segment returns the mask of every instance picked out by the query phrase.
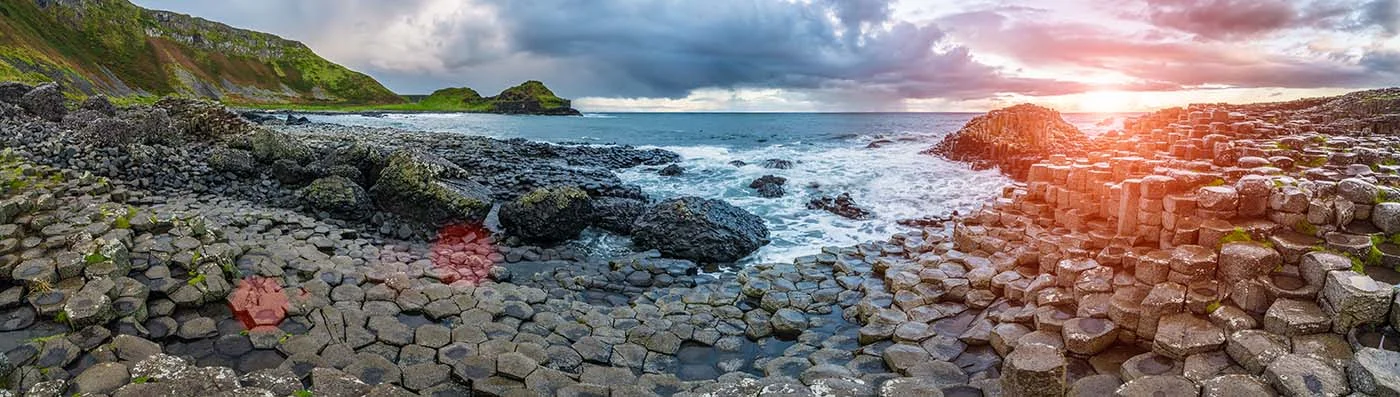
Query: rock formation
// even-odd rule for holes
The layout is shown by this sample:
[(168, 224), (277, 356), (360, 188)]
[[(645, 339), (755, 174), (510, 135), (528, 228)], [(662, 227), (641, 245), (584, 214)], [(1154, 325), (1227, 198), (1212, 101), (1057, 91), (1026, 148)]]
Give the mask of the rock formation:
[(1088, 139), (1077, 128), (1063, 120), (1057, 111), (1030, 104), (1023, 104), (996, 110), (974, 118), (959, 130), (947, 136), (934, 147), (927, 149), (923, 153), (943, 156), (952, 160), (970, 162), (976, 170), (997, 167), (1015, 179), (1024, 179), (1026, 171), (1030, 165), (1054, 153), (1063, 153), (1080, 147)]

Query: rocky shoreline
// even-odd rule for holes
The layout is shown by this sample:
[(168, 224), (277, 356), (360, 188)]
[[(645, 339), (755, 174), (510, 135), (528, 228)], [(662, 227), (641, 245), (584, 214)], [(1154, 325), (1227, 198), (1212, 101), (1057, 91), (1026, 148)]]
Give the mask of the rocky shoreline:
[[(974, 396), (1067, 394), (1170, 395), (1394, 395), (1399, 389), (1400, 302), (1395, 296), (1400, 204), (1392, 203), (1397, 154), (1384, 135), (1396, 107), (1350, 97), (1304, 105), (1242, 106), (1211, 105), (1156, 113), (1130, 121), (1123, 132), (1027, 155), (994, 149), (998, 133), (976, 132), (978, 149), (945, 148), (967, 159), (1026, 166), (1024, 181), (1006, 188), (997, 203), (967, 216), (854, 247), (830, 247), (788, 263), (755, 264), (732, 273), (702, 274), (700, 266), (739, 259), (767, 241), (763, 220), (718, 200), (649, 197), (611, 174), (616, 169), (674, 163), (675, 153), (620, 147), (564, 146), (523, 141), (318, 124), (251, 123), (213, 103), (176, 100), (122, 110), (93, 98), (69, 111), (55, 88), (0, 84), (0, 189), (0, 395), (71, 396), (707, 395)], [(599, 229), (630, 239), (642, 253), (589, 253), (570, 242)]]

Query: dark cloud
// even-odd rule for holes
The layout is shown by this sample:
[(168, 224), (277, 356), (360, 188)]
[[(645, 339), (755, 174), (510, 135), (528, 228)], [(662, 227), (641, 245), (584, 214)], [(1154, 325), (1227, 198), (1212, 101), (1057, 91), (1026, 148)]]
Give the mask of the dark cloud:
[[(1396, 34), (1400, 20), (1400, 0), (1142, 0), (1140, 9), (1128, 8), (1124, 15), (1131, 18), (1139, 18), (1159, 27), (1190, 33), (1202, 38), (1220, 40), (1243, 39), (1299, 28), (1338, 29), (1364, 30), (1375, 27), (1391, 35)], [(1107, 0), (1119, 4), (1125, 4), (1120, 0)]]

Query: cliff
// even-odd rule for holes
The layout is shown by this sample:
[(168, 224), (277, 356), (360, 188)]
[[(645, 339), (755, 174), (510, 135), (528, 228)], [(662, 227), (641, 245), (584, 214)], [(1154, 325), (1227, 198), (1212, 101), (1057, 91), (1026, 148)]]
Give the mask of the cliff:
[(104, 94), (115, 97), (178, 95), (210, 98), (236, 104), (291, 103), (393, 104), (405, 102), (374, 79), (321, 58), (304, 44), (269, 34), (235, 28), (220, 23), (176, 13), (144, 9), (123, 0), (0, 0), (0, 79), (33, 83), (57, 81), (72, 95)]

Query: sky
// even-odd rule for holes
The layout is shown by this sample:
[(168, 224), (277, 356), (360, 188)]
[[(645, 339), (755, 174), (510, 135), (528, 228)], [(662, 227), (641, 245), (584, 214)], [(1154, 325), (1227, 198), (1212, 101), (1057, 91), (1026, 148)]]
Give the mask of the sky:
[(423, 94), (448, 86), (468, 86), (488, 95), (526, 80), (539, 80), (583, 111), (983, 111), (1025, 102), (1041, 104), (1067, 112), (1133, 112), (1203, 102), (1261, 102), (1340, 94), (1361, 89), (1400, 86), (1400, 0), (932, 0), (247, 0), (229, 1), (133, 0), (143, 7), (179, 12), (301, 41), (325, 58), (370, 75), (400, 94)]

